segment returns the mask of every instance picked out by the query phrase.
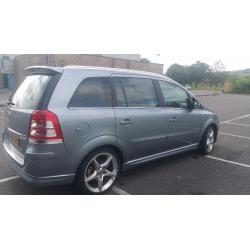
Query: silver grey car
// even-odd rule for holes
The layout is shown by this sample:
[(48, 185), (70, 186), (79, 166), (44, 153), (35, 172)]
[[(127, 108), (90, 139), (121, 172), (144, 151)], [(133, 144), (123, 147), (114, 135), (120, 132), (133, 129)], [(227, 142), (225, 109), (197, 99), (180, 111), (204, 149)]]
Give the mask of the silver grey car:
[(121, 170), (164, 157), (191, 150), (198, 150), (205, 155), (211, 152), (216, 141), (219, 127), (218, 117), (211, 111), (206, 108), (188, 91), (184, 87), (163, 75), (131, 70), (90, 67), (67, 66), (62, 68), (34, 66), (25, 70), (26, 77), (21, 85), (10, 98), (5, 109), (5, 125), (2, 135), (3, 145), (11, 167), (28, 182), (40, 185), (75, 184), (82, 193), (93, 194), (101, 194), (109, 190), (114, 184)]

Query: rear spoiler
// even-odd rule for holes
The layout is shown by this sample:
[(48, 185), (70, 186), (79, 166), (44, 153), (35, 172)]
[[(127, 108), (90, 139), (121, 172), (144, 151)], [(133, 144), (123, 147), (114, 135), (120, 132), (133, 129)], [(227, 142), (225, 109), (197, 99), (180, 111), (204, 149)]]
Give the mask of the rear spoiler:
[(35, 74), (44, 75), (48, 75), (53, 76), (58, 74), (62, 74), (63, 72), (63, 68), (59, 67), (55, 67), (41, 66), (31, 66), (33, 67), (29, 67), (24, 70), (24, 75), (37, 75)]

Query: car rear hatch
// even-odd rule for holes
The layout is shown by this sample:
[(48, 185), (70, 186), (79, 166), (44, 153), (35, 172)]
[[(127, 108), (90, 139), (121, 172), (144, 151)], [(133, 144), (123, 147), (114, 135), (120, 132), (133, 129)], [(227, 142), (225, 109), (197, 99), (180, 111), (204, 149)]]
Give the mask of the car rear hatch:
[(38, 109), (42, 110), (47, 108), (50, 98), (60, 78), (63, 71), (61, 68), (34, 67), (30, 67), (24, 71), (26, 76), (22, 83), (8, 100), (5, 111), (5, 124), (3, 136), (4, 146), (7, 151), (12, 158), (22, 165), (24, 162), (24, 157), (27, 147), (29, 140), (29, 132), (30, 122), (31, 116), (33, 111)]

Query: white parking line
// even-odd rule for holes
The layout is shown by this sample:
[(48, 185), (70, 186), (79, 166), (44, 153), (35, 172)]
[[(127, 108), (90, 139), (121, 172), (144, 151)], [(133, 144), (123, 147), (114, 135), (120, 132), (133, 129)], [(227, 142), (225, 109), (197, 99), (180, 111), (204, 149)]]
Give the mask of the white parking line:
[(114, 192), (120, 195), (131, 195), (125, 191), (121, 189), (116, 186), (115, 185), (112, 189)]
[(249, 117), (250, 115), (250, 114), (248, 114), (246, 115), (234, 118), (230, 120), (225, 120), (227, 121), (220, 122), (220, 124), (226, 123), (234, 121), (238, 119), (243, 119), (241, 118)]
[(0, 110), (0, 113), (4, 113), (4, 111)]
[(227, 160), (220, 158), (208, 155), (209, 156), (204, 156), (207, 158), (208, 158), (224, 162), (232, 164), (241, 166), (245, 167), (249, 167), (250, 169), (250, 165), (236, 162)]
[(221, 132), (219, 132), (219, 134), (224, 135), (232, 136), (233, 137), (242, 138), (250, 140), (250, 137), (248, 137), (237, 135), (227, 133)]
[(0, 183), (8, 182), (8, 181), (20, 178), (20, 176), (11, 176), (13, 177), (9, 177), (4, 179), (0, 179)]
[(246, 124), (239, 123), (229, 122), (225, 122), (222, 124), (229, 124), (243, 126), (250, 127), (250, 125)]

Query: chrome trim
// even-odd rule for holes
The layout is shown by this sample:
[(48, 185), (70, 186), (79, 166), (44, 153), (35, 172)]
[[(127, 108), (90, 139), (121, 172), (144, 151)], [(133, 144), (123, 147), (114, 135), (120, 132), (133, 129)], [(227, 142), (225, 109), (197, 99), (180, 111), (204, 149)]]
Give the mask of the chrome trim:
[(69, 107), (66, 109), (71, 110), (90, 110), (94, 109), (95, 111), (95, 109), (100, 110), (101, 109), (110, 110), (108, 109), (113, 110), (113, 106), (110, 107)]
[(9, 132), (13, 133), (17, 135), (22, 139), (27, 139), (27, 136), (24, 135), (8, 127), (8, 129), (7, 127), (8, 131), (11, 131)]
[(75, 176), (75, 174), (70, 174), (58, 175), (52, 176), (38, 177), (33, 176), (26, 173), (28, 175), (35, 178), (40, 179), (46, 179), (55, 178), (59, 178), (71, 176)]
[(193, 144), (186, 146), (178, 148), (171, 150), (166, 151), (152, 155), (144, 157), (139, 158), (131, 161), (126, 162), (124, 165), (131, 165), (140, 163), (146, 161), (154, 159), (168, 154), (173, 152), (185, 149), (192, 148), (198, 146), (199, 143), (194, 143), (196, 144)]
[(4, 148), (10, 157), (15, 160), (15, 161), (21, 165), (24, 165), (24, 157), (21, 156), (16, 153), (14, 149), (13, 151), (14, 147), (12, 147), (12, 150), (7, 147), (6, 143), (3, 143)]
[(163, 109), (166, 107), (157, 107), (159, 106), (155, 107), (131, 107), (127, 106), (123, 107), (111, 106), (113, 107), (68, 107), (68, 110), (99, 110), (103, 109), (107, 110), (112, 109)]
[(176, 110), (180, 110), (187, 111), (188, 113), (193, 111), (194, 110), (199, 110), (197, 111), (201, 110), (201, 111), (204, 109), (193, 109), (190, 111), (186, 108), (165, 107), (162, 106), (158, 107), (131, 107), (127, 106), (123, 107), (117, 107), (115, 106), (112, 108), (117, 109), (158, 109), (167, 110), (171, 109)]
[(115, 106), (112, 108), (117, 109), (164, 109), (164, 107), (157, 107), (159, 106), (155, 107), (131, 107), (127, 106), (123, 107), (117, 107)]

